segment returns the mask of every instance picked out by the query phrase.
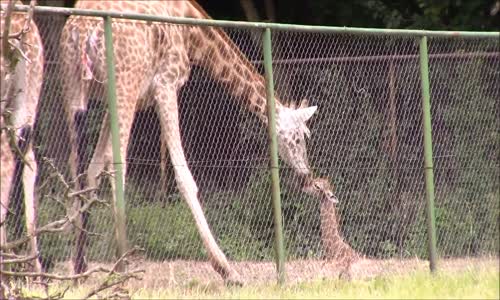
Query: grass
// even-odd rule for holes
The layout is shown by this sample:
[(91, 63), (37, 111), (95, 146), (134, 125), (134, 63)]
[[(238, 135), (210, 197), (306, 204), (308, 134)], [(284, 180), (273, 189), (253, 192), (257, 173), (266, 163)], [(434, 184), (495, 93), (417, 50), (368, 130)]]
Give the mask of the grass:
[[(287, 285), (280, 289), (276, 284), (260, 285), (253, 285), (240, 288), (228, 288), (210, 284), (202, 285), (194, 281), (189, 282), (183, 287), (154, 290), (141, 289), (131, 293), (132, 299), (166, 299), (170, 298), (185, 299), (201, 298), (206, 299), (277, 299), (281, 298), (290, 299), (351, 299), (355, 298), (370, 299), (484, 299), (500, 299), (499, 276), (497, 267), (479, 270), (472, 270), (458, 273), (442, 272), (432, 275), (427, 272), (418, 272), (411, 275), (379, 277), (368, 280), (355, 280), (351, 281), (337, 280), (325, 280)], [(89, 287), (83, 286), (69, 290), (66, 294), (66, 299), (77, 299), (82, 297), (89, 291)], [(40, 291), (32, 291), (25, 296), (34, 295)]]

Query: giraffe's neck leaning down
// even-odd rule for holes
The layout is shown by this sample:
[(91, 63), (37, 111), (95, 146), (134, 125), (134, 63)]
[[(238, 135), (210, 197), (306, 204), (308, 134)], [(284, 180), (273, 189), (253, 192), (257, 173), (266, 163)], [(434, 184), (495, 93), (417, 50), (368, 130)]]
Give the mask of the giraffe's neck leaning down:
[[(201, 66), (208, 70), (213, 78), (225, 85), (231, 94), (242, 101), (242, 105), (257, 116), (262, 122), (267, 123), (266, 90), (265, 79), (247, 59), (239, 49), (224, 32), (220, 29), (212, 27), (197, 27), (191, 29), (189, 55), (194, 64)], [(276, 108), (278, 111), (283, 107), (278, 98), (276, 101)]]

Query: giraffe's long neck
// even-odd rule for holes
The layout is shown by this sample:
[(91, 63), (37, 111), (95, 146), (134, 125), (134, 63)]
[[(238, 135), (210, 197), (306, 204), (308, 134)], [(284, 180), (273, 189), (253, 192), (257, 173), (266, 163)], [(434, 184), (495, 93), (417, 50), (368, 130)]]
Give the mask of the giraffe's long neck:
[(338, 217), (336, 213), (336, 209), (333, 203), (329, 201), (322, 201), (321, 206), (321, 231), (322, 241), (324, 245), (326, 256), (331, 259), (338, 260), (349, 260), (353, 259), (356, 255), (355, 251), (351, 247), (350, 245), (345, 242), (341, 235), (339, 231), (339, 222)]
[[(192, 27), (190, 38), (189, 55), (194, 64), (201, 66), (208, 70), (215, 79), (224, 84), (229, 89), (230, 93), (242, 101), (244, 106), (257, 115), (262, 122), (267, 122), (266, 107), (266, 88), (264, 78), (248, 60), (245, 56), (221, 28), (203, 26), (205, 27)], [(193, 10), (188, 10), (188, 17), (201, 18), (210, 18), (202, 8), (194, 2), (188, 2)], [(282, 105), (278, 99), (276, 99), (276, 106), (279, 111)]]

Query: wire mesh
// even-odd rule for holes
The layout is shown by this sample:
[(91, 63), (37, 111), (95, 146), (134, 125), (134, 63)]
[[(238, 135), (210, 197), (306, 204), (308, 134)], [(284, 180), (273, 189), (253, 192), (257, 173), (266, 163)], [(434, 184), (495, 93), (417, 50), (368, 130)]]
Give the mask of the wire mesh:
[[(321, 237), (322, 209), (317, 201), (303, 199), (295, 192), (292, 197), (284, 199), (286, 240), (289, 244), (289, 257), (300, 259), (305, 257), (336, 262), (348, 261), (355, 255), (378, 260), (396, 258), (402, 262), (426, 248), (425, 231), (425, 214), (422, 137), (418, 49), (418, 39), (405, 37), (363, 36), (279, 32), (274, 34), (277, 90), (286, 92), (289, 98), (308, 98), (312, 104), (318, 105), (319, 114), (311, 122), (312, 137), (309, 143), (309, 158), (319, 176), (329, 178), (337, 189), (338, 204), (336, 217), (330, 226), (339, 228), (329, 237)], [(363, 272), (373, 272), (374, 267), (380, 272), (380, 263), (372, 263), (363, 267)], [(326, 239), (332, 239), (335, 247), (332, 254), (325, 251)], [(309, 264), (308, 268), (320, 273), (325, 269), (322, 261), (320, 264)], [(405, 59), (394, 59), (404, 55), (413, 57)], [(297, 213), (303, 214), (303, 218), (296, 218)]]
[(447, 56), (437, 59), (430, 59), (430, 75), (432, 86), (432, 105), (436, 193), (437, 247), (442, 257), (476, 257), (498, 253), (499, 245), (499, 226), (498, 222), (499, 202), (499, 114), (500, 90), (498, 86), (500, 61), (498, 39), (488, 39), (454, 40), (433, 38), (430, 42), (429, 52), (431, 56), (449, 53), (461, 53), (459, 57)]
[[(425, 211), (425, 193), (423, 165), (422, 116), (418, 48), (418, 38), (401, 37), (333, 35), (319, 33), (274, 32), (276, 89), (293, 99), (308, 98), (312, 104), (319, 106), (320, 114), (311, 121), (312, 138), (309, 144), (309, 157), (317, 173), (332, 180), (338, 191), (337, 219), (339, 232), (330, 237), (334, 242), (335, 250), (332, 255), (324, 245), (329, 242), (321, 233), (322, 207), (317, 202), (301, 201), (298, 192), (291, 192), (291, 197), (284, 196), (285, 227), (289, 258), (320, 258), (339, 262), (357, 254), (363, 258), (350, 272), (357, 275), (418, 268), (419, 259), (428, 259)], [(433, 38), (430, 43), (431, 98), (435, 168), (438, 251), (444, 265), (454, 265), (465, 257), (471, 264), (490, 263), (498, 251), (498, 139), (498, 82), (499, 45), (495, 39), (455, 39)], [(322, 262), (315, 264), (310, 262), (304, 266), (316, 274), (331, 275)], [(345, 247), (355, 250), (345, 252)]]
[[(304, 193), (292, 169), (281, 161), (280, 168), (288, 279), (303, 280), (338, 275), (342, 263), (356, 257), (358, 262), (351, 275), (369, 276), (421, 267), (427, 256), (420, 78), (417, 37), (359, 35), (273, 31), (273, 66), (276, 91), (283, 103), (306, 98), (319, 109), (308, 123), (312, 136), (307, 142), (308, 156), (315, 175), (329, 180), (334, 186), (340, 203), (333, 208)], [(499, 208), (499, 87), (499, 51), (497, 41), (485, 39), (433, 38), (429, 42), (433, 137), (435, 166), (437, 230), (439, 255), (445, 259), (493, 257), (496, 261), (499, 248), (498, 216)], [(230, 261), (249, 283), (276, 279), (274, 264), (274, 237), (269, 176), (266, 128), (231, 92), (239, 83), (222, 84), (200, 66), (192, 66), (189, 79), (178, 91), (180, 127), (184, 152), (199, 189), (199, 198), (215, 239)], [(196, 278), (215, 280), (214, 272), (207, 263), (208, 257), (188, 207), (176, 187), (174, 171), (168, 156), (162, 157), (158, 108), (153, 105), (136, 112), (127, 152), (126, 199), (127, 238), (130, 245), (137, 245), (145, 249), (142, 258), (153, 286)], [(66, 17), (40, 14), (35, 16), (44, 42), (46, 62), (43, 88), (35, 133), (36, 155), (40, 164), (38, 178), (38, 225), (45, 224), (66, 214), (70, 205), (66, 200), (67, 190), (59, 177), (52, 175), (60, 171), (71, 184), (68, 166), (70, 146), (68, 129), (63, 109), (59, 41)], [(90, 233), (85, 244), (86, 260), (92, 264), (109, 264), (116, 259), (112, 208), (99, 205), (90, 211), (85, 229)], [(105, 90), (97, 85), (89, 93), (87, 111), (77, 114), (79, 156), (82, 162), (80, 173), (89, 167), (107, 105)], [(76, 236), (70, 229), (63, 233), (51, 233), (40, 237), (39, 248), (43, 266), (49, 270), (70, 270)], [(226, 29), (226, 33), (258, 71), (263, 74), (261, 32), (247, 29)], [(13, 194), (12, 206), (18, 205), (15, 217), (9, 216), (10, 240), (23, 234), (21, 200)], [(97, 197), (111, 199), (110, 183), (103, 182)]]

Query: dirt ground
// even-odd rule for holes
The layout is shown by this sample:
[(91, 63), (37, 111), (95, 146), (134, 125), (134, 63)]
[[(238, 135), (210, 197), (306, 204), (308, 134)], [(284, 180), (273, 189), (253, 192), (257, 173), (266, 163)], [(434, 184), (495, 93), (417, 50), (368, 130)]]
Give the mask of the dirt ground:
[[(150, 289), (212, 285), (224, 285), (223, 281), (219, 274), (214, 271), (209, 262), (176, 260), (176, 261), (155, 262), (139, 261), (129, 267), (143, 268), (146, 272), (142, 281), (132, 281), (128, 283), (128, 288), (133, 289), (145, 288)], [(417, 271), (428, 270), (430, 262), (416, 258), (403, 260), (393, 259), (380, 260), (370, 259), (361, 259), (352, 265), (350, 272), (350, 279), (368, 279), (383, 275), (402, 275)], [(288, 284), (329, 278), (333, 279), (339, 277), (341, 268), (335, 263), (312, 259), (290, 261), (286, 262), (286, 280)], [(255, 285), (266, 283), (276, 282), (276, 267), (274, 262), (246, 262), (231, 262), (232, 266), (238, 271), (246, 285)], [(499, 257), (482, 257), (475, 258), (439, 259), (438, 264), (439, 270), (457, 272), (481, 268), (499, 268)], [(66, 263), (59, 271), (68, 270), (69, 264)], [(91, 264), (90, 267), (101, 265), (110, 268), (112, 265)]]

